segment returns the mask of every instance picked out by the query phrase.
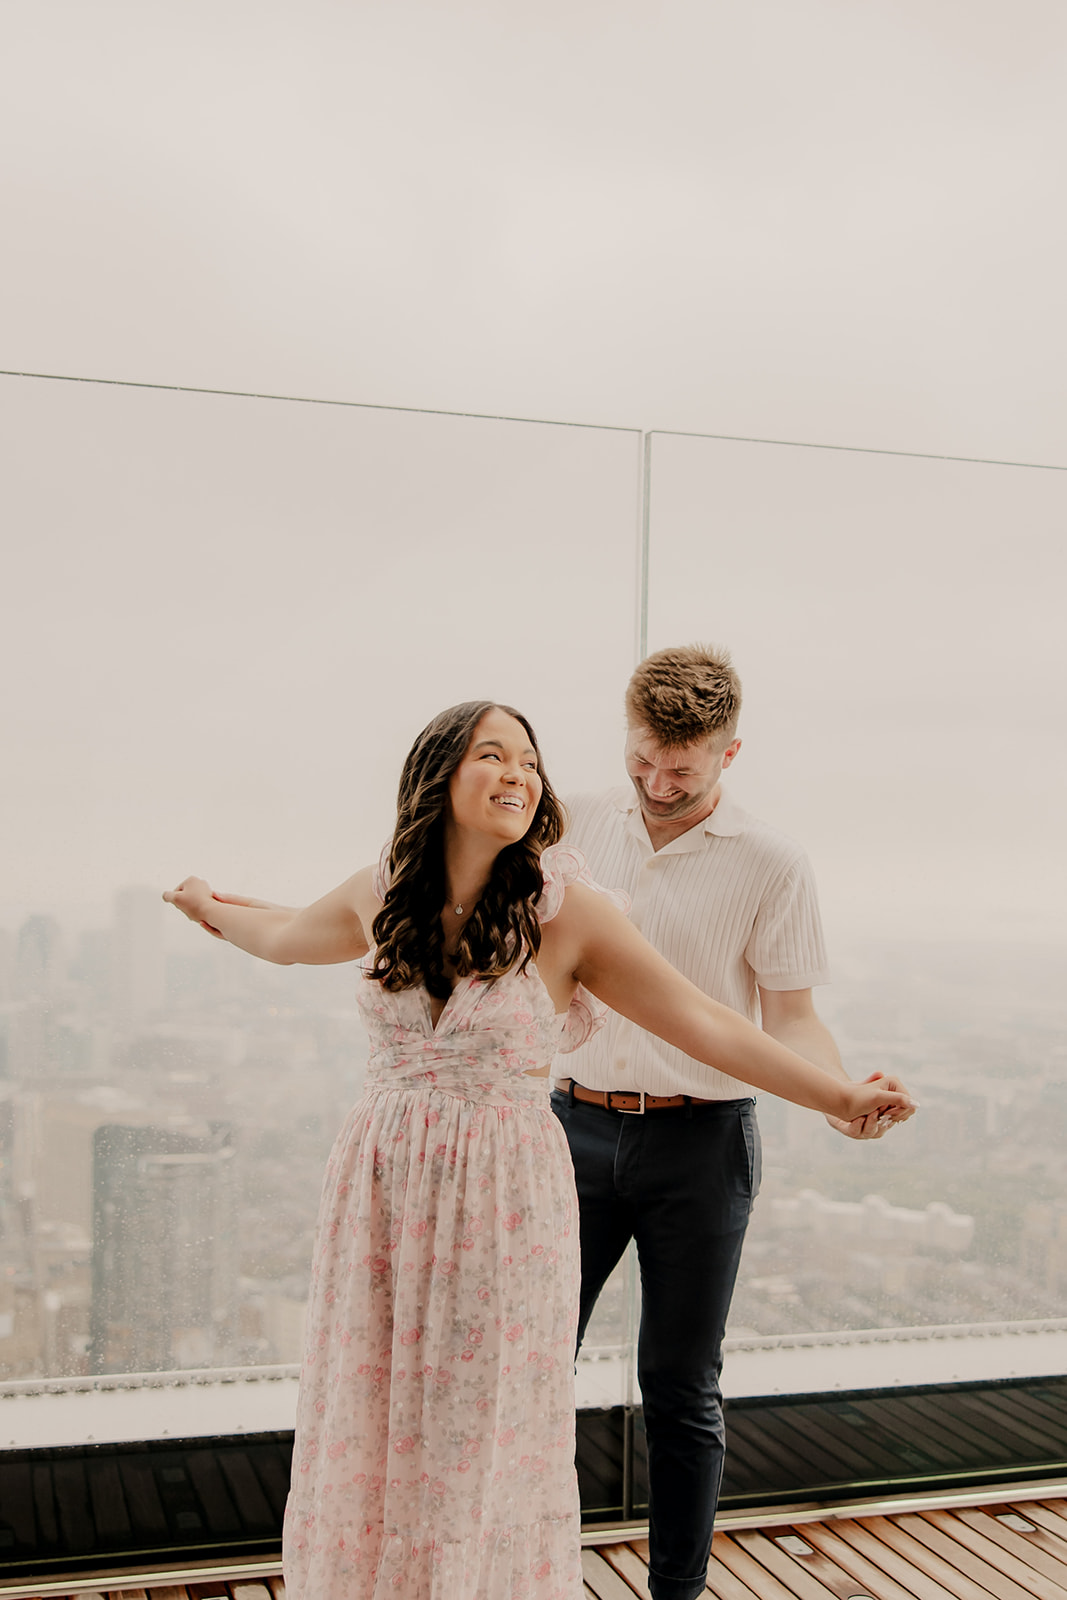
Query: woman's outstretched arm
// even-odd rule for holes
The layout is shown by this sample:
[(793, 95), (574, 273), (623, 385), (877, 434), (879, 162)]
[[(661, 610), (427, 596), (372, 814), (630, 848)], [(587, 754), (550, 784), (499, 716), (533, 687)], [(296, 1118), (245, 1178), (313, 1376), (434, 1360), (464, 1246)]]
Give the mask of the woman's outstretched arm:
[(689, 1055), (729, 1075), (795, 1103), (848, 1122), (877, 1110), (898, 1121), (910, 1115), (914, 1107), (906, 1092), (887, 1088), (885, 1081), (859, 1084), (834, 1076), (785, 1047), (730, 1008), (712, 1000), (679, 973), (643, 939), (622, 914), (593, 891), (579, 884), (568, 887), (564, 909), (544, 931), (562, 958), (574, 957), (573, 977), (614, 1010)]
[(191, 919), (254, 956), (279, 964), (324, 965), (344, 962), (362, 957), (370, 948), (369, 931), (379, 903), (373, 891), (373, 868), (366, 867), (310, 906), (298, 909), (275, 906), (269, 903), (215, 898), (205, 880), (189, 877), (162, 897)]

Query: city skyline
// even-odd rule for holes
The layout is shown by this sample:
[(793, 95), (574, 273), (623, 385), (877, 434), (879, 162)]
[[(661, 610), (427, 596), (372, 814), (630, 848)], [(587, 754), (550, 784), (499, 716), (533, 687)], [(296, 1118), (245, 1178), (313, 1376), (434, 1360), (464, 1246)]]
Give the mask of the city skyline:
[[(258, 963), (179, 922), (184, 949), (164, 949), (165, 906), (125, 892), (115, 897), (114, 922), (140, 928), (141, 944), (81, 937), (40, 917), (28, 919), (14, 996), (0, 1003), (0, 1033), (7, 1047), (0, 1079), (0, 1361), (9, 1376), (79, 1376), (102, 1360), (109, 1371), (166, 1364), (168, 1348), (191, 1366), (296, 1362), (299, 1356), (311, 1239), (322, 1166), (345, 1109), (358, 1093), (365, 1049), (347, 968), (278, 968)], [(1067, 1017), (1055, 946), (1038, 953), (1007, 944), (861, 941), (845, 951), (840, 981), (817, 999), (853, 1077), (878, 1069), (900, 1072), (921, 1101), (920, 1117), (875, 1146), (843, 1140), (814, 1115), (761, 1095), (765, 1180), (736, 1300), (730, 1336), (1017, 1321), (1062, 1316), (1067, 1290), (1067, 1197), (1059, 1154), (1067, 1127)], [(160, 1305), (152, 1326), (136, 1332), (121, 1315), (103, 1318), (104, 1290), (119, 1304), (125, 1282), (148, 1280), (134, 1264), (139, 1239), (170, 1237), (197, 1241), (185, 1315)], [(129, 1180), (114, 1181), (116, 1211), (141, 1220), (100, 1231), (106, 1182), (93, 1148), (116, 1137), (165, 1154), (156, 1182), (141, 1159), (143, 1198), (131, 1206)], [(625, 1346), (630, 1304), (621, 1281), (607, 1296), (588, 1343), (598, 1392), (622, 1379), (622, 1367), (594, 1367), (599, 1355)], [(225, 1358), (198, 1306), (220, 1250), (237, 1252), (226, 1278), (237, 1298), (220, 1319), (233, 1329)], [(226, 1193), (188, 1187), (189, 1173), (214, 1159), (203, 1144), (210, 1128), (227, 1128)], [(161, 998), (151, 949), (165, 968)], [(225, 1226), (202, 1222), (212, 1204)]]

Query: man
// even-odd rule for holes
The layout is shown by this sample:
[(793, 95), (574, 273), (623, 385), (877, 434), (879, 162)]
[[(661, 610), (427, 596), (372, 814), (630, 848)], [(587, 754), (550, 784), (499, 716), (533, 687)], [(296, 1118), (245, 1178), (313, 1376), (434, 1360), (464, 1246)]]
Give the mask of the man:
[[(632, 1237), (636, 1242), (643, 1294), (637, 1359), (649, 1458), (651, 1592), (654, 1600), (693, 1600), (702, 1596), (723, 1464), (724, 1433), (719, 1382), (722, 1340), (749, 1214), (760, 1184), (760, 1139), (750, 1087), (694, 1061), (615, 1014), (592, 1041), (565, 1059), (574, 1076), (557, 1082), (552, 1101), (571, 1145), (580, 1204), (582, 1273), (579, 1344), (601, 1289)], [(808, 861), (798, 846), (733, 803), (719, 781), (739, 752), (740, 684), (726, 651), (696, 646), (658, 651), (637, 667), (626, 692), (626, 764), (632, 788), (572, 798), (567, 839), (586, 855), (595, 880), (631, 895), (633, 923), (660, 952), (706, 993), (759, 1022), (767, 1033), (823, 1068), (846, 1077), (832, 1037), (813, 1009), (811, 989), (828, 978), (815, 887)], [(878, 1137), (886, 1129), (874, 1117), (836, 1127), (853, 1137)]]

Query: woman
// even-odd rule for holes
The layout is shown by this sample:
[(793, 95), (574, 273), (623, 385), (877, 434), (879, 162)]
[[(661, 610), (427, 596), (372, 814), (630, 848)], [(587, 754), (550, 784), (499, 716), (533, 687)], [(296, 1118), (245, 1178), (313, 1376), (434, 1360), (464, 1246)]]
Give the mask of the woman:
[(367, 867), (317, 903), (301, 911), (216, 898), (203, 880), (191, 878), (164, 896), (193, 920), (249, 952), (273, 962), (331, 963), (367, 957), (358, 999), (372, 1045), (364, 1093), (339, 1135), (328, 1166), (320, 1212), (285, 1543), (286, 1585), (291, 1600), (581, 1600), (574, 1446), (573, 1363), (578, 1291), (576, 1200), (565, 1139), (549, 1107), (547, 1077), (554, 1054), (587, 1038), (603, 1002), (699, 1059), (803, 1105), (849, 1120), (875, 1112), (893, 1119), (910, 1114), (908, 1097), (879, 1085), (844, 1083), (806, 1062), (688, 984), (640, 936), (590, 879), (576, 853), (557, 845), (563, 822), (528, 722), (508, 707), (476, 701), (443, 712), (419, 736), (403, 768), (394, 836), (377, 869)]

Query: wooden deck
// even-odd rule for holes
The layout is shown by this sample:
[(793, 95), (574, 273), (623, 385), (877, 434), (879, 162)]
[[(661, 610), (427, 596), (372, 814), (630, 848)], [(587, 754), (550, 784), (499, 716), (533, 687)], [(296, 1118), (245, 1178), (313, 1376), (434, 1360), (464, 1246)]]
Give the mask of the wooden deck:
[[(1067, 1600), (1067, 1498), (1029, 1499), (1024, 1491), (998, 1502), (851, 1516), (840, 1511), (821, 1517), (809, 1511), (791, 1521), (772, 1513), (758, 1526), (737, 1524), (715, 1534), (707, 1591), (718, 1600)], [(46, 1584), (35, 1590), (19, 1588), (20, 1597), (40, 1596), (42, 1600), (285, 1600), (281, 1577), (261, 1572), (254, 1575), (129, 1587)], [(647, 1540), (635, 1539), (587, 1547), (583, 1552), (584, 1600), (649, 1600)], [(15, 1593), (0, 1586), (0, 1598)]]
[[(1067, 1499), (1039, 1501), (1016, 1500), (990, 1505), (877, 1516), (774, 1523), (716, 1533), (707, 1590), (719, 1600), (1067, 1600)], [(585, 1550), (583, 1560), (586, 1600), (649, 1600), (647, 1540)]]

